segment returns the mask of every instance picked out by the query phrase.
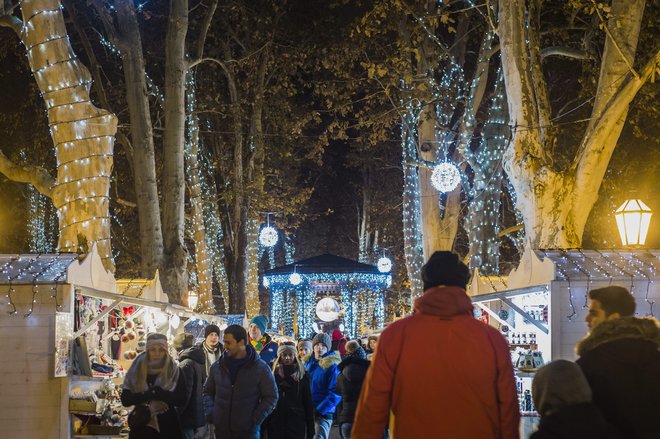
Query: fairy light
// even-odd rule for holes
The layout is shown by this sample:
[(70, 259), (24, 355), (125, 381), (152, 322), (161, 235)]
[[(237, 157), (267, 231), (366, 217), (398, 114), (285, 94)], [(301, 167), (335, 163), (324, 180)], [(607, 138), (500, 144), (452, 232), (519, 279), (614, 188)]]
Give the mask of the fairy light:
[[(97, 242), (100, 255), (106, 269), (113, 270), (114, 264), (110, 240), (109, 207), (109, 190), (112, 167), (112, 154), (118, 118), (106, 111), (98, 109), (90, 102), (89, 93), (91, 78), (89, 72), (75, 55), (69, 41), (59, 0), (46, 2), (20, 2), (21, 9), (24, 19), (20, 36), (27, 53), (28, 61), (45, 103), (51, 136), (56, 149), (57, 177), (52, 199), (60, 222), (59, 250), (80, 251), (79, 236), (85, 236), (89, 243)], [(77, 198), (81, 200), (72, 204), (69, 200)], [(42, 34), (44, 29), (51, 30), (47, 35)]]

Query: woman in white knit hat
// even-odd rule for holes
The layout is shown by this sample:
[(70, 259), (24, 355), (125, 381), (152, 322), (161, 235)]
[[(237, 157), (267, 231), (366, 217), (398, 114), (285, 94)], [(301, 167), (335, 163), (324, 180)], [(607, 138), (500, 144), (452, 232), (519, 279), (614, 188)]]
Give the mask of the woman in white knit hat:
[(185, 403), (186, 393), (186, 387), (185, 378), (168, 352), (167, 336), (157, 333), (148, 334), (146, 345), (146, 351), (137, 356), (127, 373), (122, 388), (121, 401), (124, 406), (135, 406), (129, 418), (130, 438), (148, 439), (152, 438), (167, 439), (182, 439), (183, 435), (175, 408)]
[(273, 368), (273, 372), (278, 389), (279, 397), (276, 407), (267, 420), (268, 439), (311, 439), (314, 434), (314, 406), (312, 400), (309, 376), (301, 359), (297, 357), (296, 346), (288, 342), (278, 347), (277, 356)]

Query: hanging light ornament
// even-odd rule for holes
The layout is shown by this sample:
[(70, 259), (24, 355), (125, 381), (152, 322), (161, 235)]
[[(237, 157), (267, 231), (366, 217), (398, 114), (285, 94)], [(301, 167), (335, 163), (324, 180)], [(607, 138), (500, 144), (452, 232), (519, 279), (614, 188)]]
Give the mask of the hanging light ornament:
[(291, 274), (289, 278), (290, 283), (295, 286), (299, 285), (302, 281), (302, 277), (297, 273), (295, 272)]
[(273, 227), (268, 225), (261, 229), (259, 236), (259, 243), (265, 247), (272, 247), (276, 245), (278, 241), (278, 234), (277, 230)]
[(391, 271), (392, 267), (392, 262), (389, 257), (383, 256), (377, 261), (377, 267), (380, 273), (387, 273)]
[(436, 165), (433, 169), (431, 177), (431, 183), (434, 188), (443, 193), (449, 192), (455, 189), (460, 182), (460, 174), (459, 170), (455, 164), (447, 161), (446, 162), (442, 162)]

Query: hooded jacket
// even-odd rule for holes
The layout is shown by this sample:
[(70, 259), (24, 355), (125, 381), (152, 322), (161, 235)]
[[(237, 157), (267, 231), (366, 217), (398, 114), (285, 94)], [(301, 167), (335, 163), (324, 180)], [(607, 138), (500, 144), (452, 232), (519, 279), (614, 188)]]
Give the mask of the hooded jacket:
[(519, 407), (513, 370), (507, 342), (497, 330), (473, 318), (471, 301), (462, 288), (438, 286), (428, 289), (414, 304), (415, 314), (393, 323), (383, 331), (361, 392), (351, 436), (356, 439), (381, 439), (391, 410), (393, 414), (393, 438), (443, 438), (482, 439), (493, 438), (510, 439), (519, 437)]
[(260, 426), (276, 405), (278, 398), (278, 392), (272, 372), (266, 364), (249, 344), (246, 348), (247, 354), (245, 362), (240, 366), (233, 385), (227, 363), (227, 356), (223, 355), (220, 360), (213, 364), (203, 388), (204, 410), (205, 414), (215, 426), (215, 430), (217, 438), (238, 438), (242, 439), (257, 438)]
[(193, 429), (201, 427), (206, 424), (204, 412), (202, 393), (205, 375), (205, 354), (200, 347), (194, 346), (190, 348), (182, 351), (179, 355), (179, 366), (186, 380), (186, 402), (177, 408), (182, 429)]
[(639, 438), (659, 438), (660, 426), (658, 419), (660, 412), (660, 330), (657, 320), (650, 318), (624, 317), (599, 323), (577, 346), (577, 352), (580, 357), (577, 361), (592, 389), (594, 402), (600, 409), (605, 417), (615, 428), (621, 436), (632, 439)]
[(542, 417), (537, 431), (532, 435), (531, 439), (613, 439), (617, 438), (613, 433), (597, 406), (592, 402), (592, 393), (587, 381), (578, 365), (566, 360), (556, 360), (546, 365), (537, 372), (532, 383), (532, 389), (535, 406)]
[(338, 367), (340, 373), (337, 379), (337, 389), (341, 396), (342, 400), (341, 409), (337, 419), (338, 424), (349, 423), (353, 423), (359, 397), (362, 386), (371, 361), (355, 356), (349, 356), (342, 361)]
[(341, 400), (341, 396), (337, 393), (336, 382), (339, 372), (337, 365), (342, 361), (339, 352), (332, 351), (327, 353), (317, 361), (313, 355), (306, 364), (310, 377), (312, 397), (316, 412), (322, 415), (334, 414), (337, 407)]
[(268, 333), (264, 333), (264, 338), (266, 339), (261, 349), (258, 353), (261, 359), (269, 365), (272, 365), (277, 357), (277, 351), (279, 346), (272, 338)]

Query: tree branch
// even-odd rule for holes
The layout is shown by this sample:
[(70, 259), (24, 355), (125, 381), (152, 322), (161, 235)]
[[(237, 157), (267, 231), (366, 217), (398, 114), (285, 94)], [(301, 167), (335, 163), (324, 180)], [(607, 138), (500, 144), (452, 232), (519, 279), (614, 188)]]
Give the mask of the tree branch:
[(7, 27), (12, 29), (17, 35), (21, 40), (21, 31), (23, 23), (20, 19), (12, 15), (5, 15), (0, 17), (0, 27)]
[(568, 47), (555, 46), (551, 46), (542, 49), (541, 54), (541, 59), (544, 60), (548, 57), (553, 56), (561, 56), (574, 59), (587, 60), (594, 59), (593, 55), (583, 50), (576, 49)]
[(211, 4), (204, 19), (197, 46), (196, 56), (195, 54), (196, 59), (202, 59), (203, 55), (205, 43), (210, 26), (212, 22), (213, 17), (218, 5), (218, 0), (212, 0)]
[(52, 197), (53, 189), (56, 183), (55, 179), (42, 167), (30, 166), (21, 166), (14, 163), (0, 150), (0, 173), (4, 174), (8, 179), (17, 182), (32, 184), (41, 194), (50, 198)]

